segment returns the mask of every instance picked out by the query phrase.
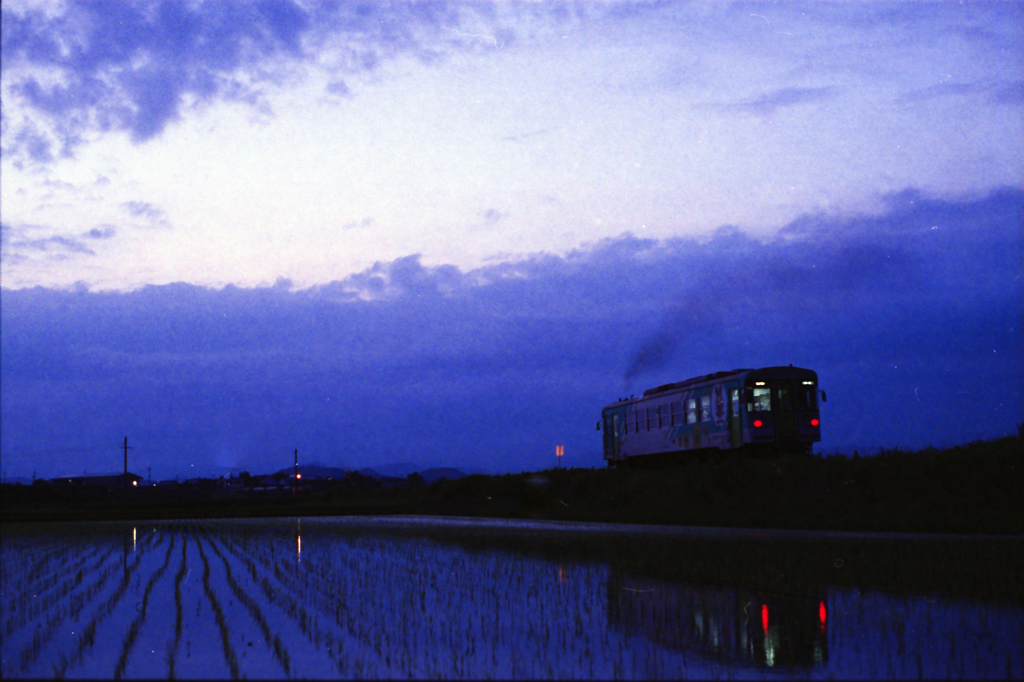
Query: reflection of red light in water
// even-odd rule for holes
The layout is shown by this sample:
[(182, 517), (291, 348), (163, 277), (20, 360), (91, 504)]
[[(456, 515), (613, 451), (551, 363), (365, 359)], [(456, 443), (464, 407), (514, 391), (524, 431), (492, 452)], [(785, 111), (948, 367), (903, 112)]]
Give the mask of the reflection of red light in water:
[(765, 603), (762, 607), (761, 618), (762, 616), (762, 623), (765, 634), (767, 634), (768, 630), (769, 616), (768, 607)]
[(826, 617), (827, 615), (826, 608), (823, 601), (819, 605), (819, 615), (821, 626), (821, 632), (825, 632)]
[(558, 577), (559, 583), (564, 583), (566, 577), (564, 568), (560, 565), (558, 567)]

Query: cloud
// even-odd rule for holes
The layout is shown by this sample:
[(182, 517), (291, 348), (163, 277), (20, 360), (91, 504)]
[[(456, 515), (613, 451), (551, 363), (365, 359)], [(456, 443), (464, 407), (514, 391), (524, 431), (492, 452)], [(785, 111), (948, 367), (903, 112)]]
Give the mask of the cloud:
[(494, 225), (503, 219), (507, 215), (496, 209), (490, 208), (480, 213), (486, 225), (490, 226)]
[(1018, 378), (1024, 359), (1019, 337), (1022, 285), (1019, 274), (1024, 191), (1010, 188), (972, 199), (938, 199), (913, 190), (892, 195), (882, 215), (804, 216), (763, 242), (727, 226), (708, 239), (645, 240), (628, 234), (596, 242), (562, 256), (542, 253), (465, 272), (449, 265), (427, 266), (415, 255), (377, 264), (346, 279), (300, 291), (283, 281), (268, 287), (215, 289), (179, 283), (124, 293), (30, 289), (0, 291), (0, 404), (2, 451), (12, 474), (48, 448), (74, 448), (83, 466), (100, 470), (102, 445), (130, 435), (157, 471), (181, 467), (173, 452), (213, 462), (227, 443), (249, 469), (269, 470), (296, 446), (322, 462), (363, 466), (390, 460), (432, 461), (502, 471), (544, 466), (556, 441), (600, 464), (600, 441), (592, 430), (602, 405), (652, 386), (722, 369), (794, 363), (815, 369), (830, 397), (823, 413), (825, 448), (941, 444), (1000, 434), (1020, 420), (1024, 402)]
[(150, 203), (139, 201), (131, 201), (120, 204), (131, 216), (138, 218), (142, 218), (154, 224), (166, 224), (167, 222), (164, 210)]
[(114, 226), (108, 225), (103, 225), (103, 226), (92, 229), (82, 235), (83, 237), (93, 239), (100, 239), (104, 240), (113, 238), (117, 234), (117, 230)]
[[(53, 234), (45, 236), (33, 236), (33, 233), (38, 232), (37, 228), (26, 226), (5, 224), (0, 224), (0, 255), (6, 263), (20, 263), (29, 258), (40, 256), (50, 259), (62, 260), (74, 255), (95, 255), (94, 251), (85, 244), (78, 235), (67, 235)], [(87, 233), (81, 237), (88, 238), (92, 236)]]
[(954, 83), (946, 82), (915, 90), (908, 93), (900, 99), (905, 102), (917, 102), (952, 97), (960, 97), (973, 95), (988, 89), (985, 85), (974, 83)]
[[(279, 83), (313, 55), (330, 54), (330, 66), (310, 60), (329, 73), (331, 95), (351, 96), (344, 75), (376, 69), (384, 61), (409, 52), (425, 62), (436, 61), (452, 50), (478, 49), (479, 39), (466, 40), (462, 25), (494, 24), (485, 5), (466, 5), (457, 9), (433, 3), (357, 4), (350, 3), (301, 5), (287, 0), (237, 1), (194, 4), (178, 0), (152, 5), (121, 1), (58, 5), (52, 12), (20, 7), (11, 2), (2, 4), (2, 43), (7, 126), (4, 153), (20, 155), (39, 163), (52, 162), (56, 149), (68, 156), (91, 132), (126, 131), (137, 144), (151, 139), (184, 114), (186, 103), (195, 108), (222, 98), (264, 107), (262, 88)], [(514, 38), (509, 30), (490, 26), (505, 42)]]
[(372, 227), (375, 223), (374, 219), (370, 217), (365, 217), (359, 220), (350, 221), (341, 226), (343, 230), (348, 230)]
[(327, 85), (326, 88), (327, 92), (333, 95), (344, 97), (351, 97), (351, 91), (347, 85), (343, 80), (337, 80)]
[(757, 97), (732, 103), (709, 105), (723, 111), (736, 111), (761, 115), (769, 115), (781, 108), (826, 101), (835, 97), (838, 91), (834, 86), (808, 88), (804, 87), (786, 87), (765, 93)]
[(1003, 84), (998, 87), (992, 95), (992, 101), (999, 104), (1012, 105), (1018, 106), (1024, 103), (1024, 79)]
[(64, 261), (71, 257), (95, 256), (96, 252), (87, 242), (110, 240), (116, 236), (118, 229), (110, 225), (102, 225), (79, 234), (54, 234), (51, 230), (33, 225), (14, 225), (3, 222), (0, 226), (0, 257), (5, 265), (21, 264), (34, 260)]
[(900, 101), (909, 103), (948, 98), (982, 96), (990, 104), (1014, 106), (1018, 106), (1024, 102), (1024, 81), (1011, 81), (996, 84), (984, 83), (943, 83), (912, 91), (903, 96)]

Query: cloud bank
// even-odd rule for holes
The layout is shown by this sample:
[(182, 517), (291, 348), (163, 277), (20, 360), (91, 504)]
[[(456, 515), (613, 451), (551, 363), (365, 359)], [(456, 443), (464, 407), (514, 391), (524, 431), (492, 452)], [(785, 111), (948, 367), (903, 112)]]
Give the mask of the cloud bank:
[(579, 466), (601, 466), (599, 434), (593, 430), (603, 405), (651, 386), (727, 368), (792, 364), (816, 369), (830, 398), (823, 412), (823, 450), (948, 444), (1008, 433), (1022, 417), (1021, 275), (1024, 192), (1009, 188), (975, 199), (941, 201), (911, 190), (889, 197), (884, 214), (844, 217), (806, 215), (766, 242), (725, 226), (708, 239), (643, 240), (629, 234), (595, 243), (562, 257), (542, 254), (464, 272), (452, 266), (425, 267), (414, 254), (325, 285), (297, 291), (285, 279), (270, 287), (213, 289), (184, 284), (150, 286), (128, 293), (27, 289), (2, 291), (0, 398), (4, 467), (12, 476), (117, 469), (118, 445), (126, 434), (137, 446), (136, 457), (160, 478), (225, 464), (260, 470), (283, 467), (295, 447), (308, 459), (355, 467), (400, 459), (492, 471), (515, 471), (552, 465), (554, 445), (563, 444)]

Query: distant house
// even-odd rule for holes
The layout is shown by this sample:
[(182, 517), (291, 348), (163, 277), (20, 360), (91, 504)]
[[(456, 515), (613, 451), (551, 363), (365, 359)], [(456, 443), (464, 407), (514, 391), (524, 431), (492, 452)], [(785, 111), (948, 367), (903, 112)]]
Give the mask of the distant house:
[(276, 479), (273, 476), (267, 475), (259, 478), (254, 487), (255, 490), (273, 490), (282, 486), (280, 480)]
[(222, 476), (219, 480), (219, 484), (224, 490), (233, 491), (241, 490), (244, 488), (243, 481), (239, 476), (230, 476), (226, 478)]
[(50, 479), (50, 484), (83, 487), (100, 487), (111, 488), (138, 487), (143, 479), (140, 475), (119, 473), (117, 474), (105, 474), (66, 476)]

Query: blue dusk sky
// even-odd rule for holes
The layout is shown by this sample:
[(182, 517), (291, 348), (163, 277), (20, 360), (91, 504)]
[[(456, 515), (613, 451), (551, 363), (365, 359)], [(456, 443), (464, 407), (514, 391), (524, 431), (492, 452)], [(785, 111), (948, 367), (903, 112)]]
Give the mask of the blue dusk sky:
[(3, 2), (0, 161), (0, 403), (2, 468), (11, 477), (118, 471), (126, 435), (133, 469), (162, 478), (237, 468), (266, 472), (307, 460), (353, 468), (402, 461), (490, 473), (552, 467), (556, 445), (565, 445), (567, 466), (601, 466), (600, 408), (645, 388), (725, 369), (793, 364), (814, 369), (827, 393), (819, 452), (943, 446), (1012, 433), (1024, 418), (1022, 321), (1024, 253), (1024, 2), (873, 2), (312, 2), (219, 0), (215, 2)]

